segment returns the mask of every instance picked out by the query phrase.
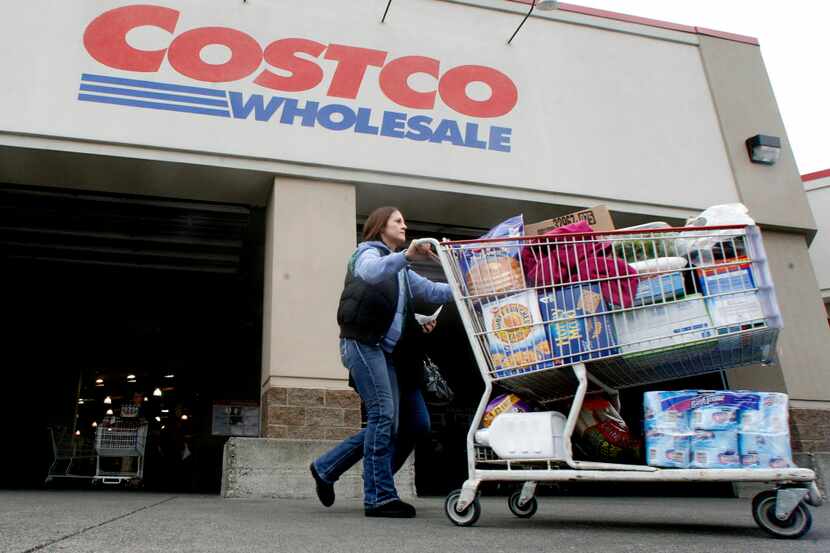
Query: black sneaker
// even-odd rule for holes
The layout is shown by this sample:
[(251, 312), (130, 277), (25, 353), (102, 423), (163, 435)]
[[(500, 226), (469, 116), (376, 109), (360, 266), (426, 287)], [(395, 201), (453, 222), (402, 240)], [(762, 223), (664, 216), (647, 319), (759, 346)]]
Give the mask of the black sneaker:
[(329, 507), (335, 502), (335, 493), (333, 484), (330, 484), (321, 479), (314, 466), (313, 461), (309, 467), (312, 476), (316, 484), (316, 493), (319, 500), (325, 507)]
[(414, 518), (416, 515), (416, 511), (413, 506), (399, 500), (395, 500), (376, 507), (365, 507), (365, 517), (409, 518)]

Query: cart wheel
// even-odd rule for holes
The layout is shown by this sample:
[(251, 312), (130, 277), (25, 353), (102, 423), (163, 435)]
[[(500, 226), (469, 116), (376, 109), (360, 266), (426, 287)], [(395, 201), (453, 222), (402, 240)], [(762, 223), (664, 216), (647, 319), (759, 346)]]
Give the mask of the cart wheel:
[(776, 517), (775, 508), (778, 493), (774, 490), (767, 490), (756, 495), (752, 502), (752, 512), (755, 522), (765, 531), (772, 536), (777, 538), (792, 539), (800, 538), (808, 532), (811, 527), (812, 521), (811, 514), (802, 501), (785, 521), (780, 520)]
[(456, 506), (459, 500), (461, 494), (461, 490), (455, 490), (448, 495), (444, 503), (445, 512), (450, 520), (457, 526), (471, 526), (476, 523), (480, 516), (481, 512), (481, 507), (478, 497), (462, 512), (456, 511)]
[(537, 512), (538, 504), (536, 497), (532, 497), (524, 506), (519, 506), (519, 500), (521, 496), (521, 491), (519, 490), (511, 494), (508, 499), (508, 506), (513, 515), (520, 518), (530, 518)]

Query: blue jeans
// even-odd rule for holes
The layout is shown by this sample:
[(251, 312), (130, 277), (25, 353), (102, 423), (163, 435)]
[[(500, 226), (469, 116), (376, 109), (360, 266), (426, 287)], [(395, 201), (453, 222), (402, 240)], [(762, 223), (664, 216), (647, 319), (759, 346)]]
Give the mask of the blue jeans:
[(394, 366), (389, 355), (378, 346), (371, 346), (349, 339), (341, 339), (340, 347), (343, 364), (349, 369), (353, 381), (364, 404), (367, 416), (366, 427), (317, 459), (314, 463), (318, 475), (325, 481), (333, 484), (347, 470), (363, 458), (364, 501), (365, 507), (376, 507), (398, 499), (393, 476), (401, 467), (413, 449), (418, 436), (428, 432), (430, 425), (429, 415), (423, 397), (418, 389), (400, 391)]

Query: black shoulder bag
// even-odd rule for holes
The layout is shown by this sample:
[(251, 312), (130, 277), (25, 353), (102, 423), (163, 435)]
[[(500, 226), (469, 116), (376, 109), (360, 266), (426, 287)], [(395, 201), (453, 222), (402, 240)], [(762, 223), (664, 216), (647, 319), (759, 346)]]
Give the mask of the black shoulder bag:
[(432, 361), (428, 355), (424, 355), (423, 363), (423, 384), (424, 398), (427, 404), (440, 406), (449, 404), (454, 399), (454, 394), (440, 370), (438, 366)]

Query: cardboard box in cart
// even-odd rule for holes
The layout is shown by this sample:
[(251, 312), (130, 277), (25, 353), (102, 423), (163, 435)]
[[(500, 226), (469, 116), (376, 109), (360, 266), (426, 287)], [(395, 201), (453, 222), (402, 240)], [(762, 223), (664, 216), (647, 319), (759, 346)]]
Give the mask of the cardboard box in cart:
[(621, 351), (624, 354), (650, 350), (676, 347), (690, 342), (714, 337), (713, 325), (702, 295), (695, 293), (676, 303), (656, 304), (643, 308), (614, 314), (614, 322)]
[(725, 266), (696, 269), (702, 291), (707, 297), (706, 302), (713, 322), (719, 333), (733, 332), (752, 326), (764, 326), (764, 314), (755, 286), (751, 265), (748, 258), (743, 257), (714, 261)]
[(592, 208), (567, 214), (559, 217), (535, 223), (525, 224), (525, 236), (532, 236), (541, 235), (553, 229), (581, 221), (585, 221), (591, 226), (592, 230), (598, 232), (615, 230), (614, 224), (609, 211), (606, 206), (600, 205)]

